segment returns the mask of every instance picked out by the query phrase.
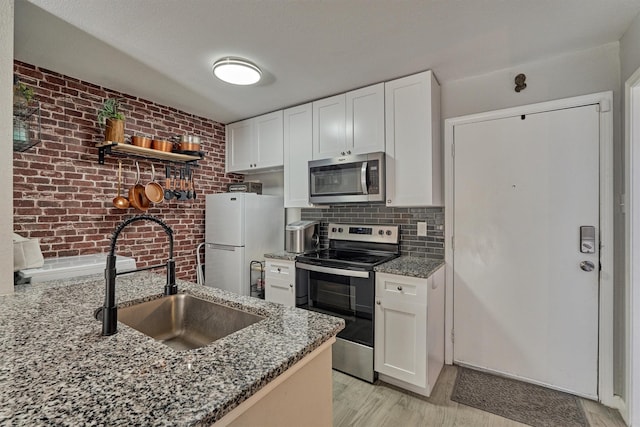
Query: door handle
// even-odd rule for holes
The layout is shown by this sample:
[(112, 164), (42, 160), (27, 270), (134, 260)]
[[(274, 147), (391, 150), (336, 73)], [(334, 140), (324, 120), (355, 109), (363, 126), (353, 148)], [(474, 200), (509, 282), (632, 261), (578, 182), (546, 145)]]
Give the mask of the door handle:
[(584, 271), (589, 272), (593, 271), (595, 268), (595, 266), (593, 262), (589, 261), (582, 261), (580, 264), (580, 268)]
[(361, 170), (361, 181), (362, 193), (366, 195), (368, 194), (367, 181), (367, 169), (368, 161), (367, 163), (366, 161), (362, 163)]

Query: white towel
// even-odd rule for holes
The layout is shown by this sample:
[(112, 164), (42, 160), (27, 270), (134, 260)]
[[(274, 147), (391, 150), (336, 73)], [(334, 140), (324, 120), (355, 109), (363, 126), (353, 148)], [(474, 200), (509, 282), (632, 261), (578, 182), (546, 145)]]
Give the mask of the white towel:
[(13, 232), (14, 262), (14, 272), (17, 271), (29, 268), (38, 268), (44, 266), (44, 259), (40, 247), (38, 239), (27, 239)]

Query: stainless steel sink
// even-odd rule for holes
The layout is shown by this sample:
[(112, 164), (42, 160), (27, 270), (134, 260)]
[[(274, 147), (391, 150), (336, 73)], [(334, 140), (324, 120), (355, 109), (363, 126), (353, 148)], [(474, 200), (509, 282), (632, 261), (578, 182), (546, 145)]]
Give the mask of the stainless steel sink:
[(264, 319), (260, 316), (222, 305), (201, 299), (188, 294), (177, 294), (123, 308), (118, 308), (117, 320), (159, 341), (176, 350), (182, 350), (198, 348), (203, 346)]

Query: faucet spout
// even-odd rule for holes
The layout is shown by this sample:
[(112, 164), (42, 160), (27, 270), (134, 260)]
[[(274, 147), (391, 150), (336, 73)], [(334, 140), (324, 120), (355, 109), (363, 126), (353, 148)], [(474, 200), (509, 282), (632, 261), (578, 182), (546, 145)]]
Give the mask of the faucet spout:
[(169, 257), (165, 265), (143, 268), (131, 271), (126, 271), (126, 273), (160, 267), (166, 267), (167, 271), (167, 280), (164, 289), (164, 295), (172, 295), (177, 293), (177, 286), (175, 282), (175, 261), (173, 258), (173, 231), (168, 225), (158, 218), (150, 215), (138, 215), (126, 220), (117, 227), (111, 239), (110, 251), (107, 257), (107, 261), (105, 271), (105, 298), (102, 313), (102, 336), (114, 335), (117, 331), (117, 311), (115, 293), (116, 276), (119, 274), (116, 270), (116, 260), (115, 249), (117, 240), (120, 234), (125, 227), (134, 222), (141, 221), (149, 221), (154, 222), (160, 225), (169, 237)]

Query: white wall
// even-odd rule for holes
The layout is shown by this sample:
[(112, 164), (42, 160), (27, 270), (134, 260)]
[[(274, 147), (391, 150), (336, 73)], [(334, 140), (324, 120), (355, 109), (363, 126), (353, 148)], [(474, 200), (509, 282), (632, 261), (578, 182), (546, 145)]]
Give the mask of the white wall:
[(620, 40), (621, 83), (623, 84), (640, 66), (640, 15), (638, 15)]
[[(545, 60), (521, 64), (508, 69), (504, 69), (486, 74), (448, 82), (442, 82), (442, 119), (523, 105), (610, 90), (619, 91), (620, 84), (619, 51), (619, 44), (615, 42), (598, 47), (549, 58)], [(520, 73), (525, 73), (527, 88), (519, 93), (514, 91), (514, 77)]]
[[(442, 119), (471, 114), (610, 90), (614, 91), (614, 199), (619, 202), (623, 189), (624, 164), (622, 132), (622, 92), (620, 75), (621, 43), (615, 42), (593, 48), (524, 64), (478, 76), (442, 83)], [(625, 335), (624, 260), (624, 218), (618, 203), (614, 209), (614, 392), (624, 398), (626, 378)], [(640, 62), (640, 25), (637, 18), (633, 27), (625, 37), (629, 52), (625, 61), (627, 69)], [(526, 74), (527, 89), (519, 93), (515, 92), (514, 77), (520, 73)]]
[(245, 175), (244, 177), (244, 181), (249, 182), (249, 181), (260, 182), (262, 183), (262, 194), (271, 195), (284, 196), (284, 179), (282, 171), (276, 171), (274, 172), (267, 172)]
[(0, 112), (0, 140), (5, 151), (5, 155), (0, 156), (0, 197), (1, 201), (0, 210), (0, 294), (5, 294), (13, 292), (13, 249), (12, 245), (13, 215), (13, 169), (12, 140), (13, 136), (12, 132), (13, 78), (14, 10), (14, 0), (1, 0), (0, 5)]

